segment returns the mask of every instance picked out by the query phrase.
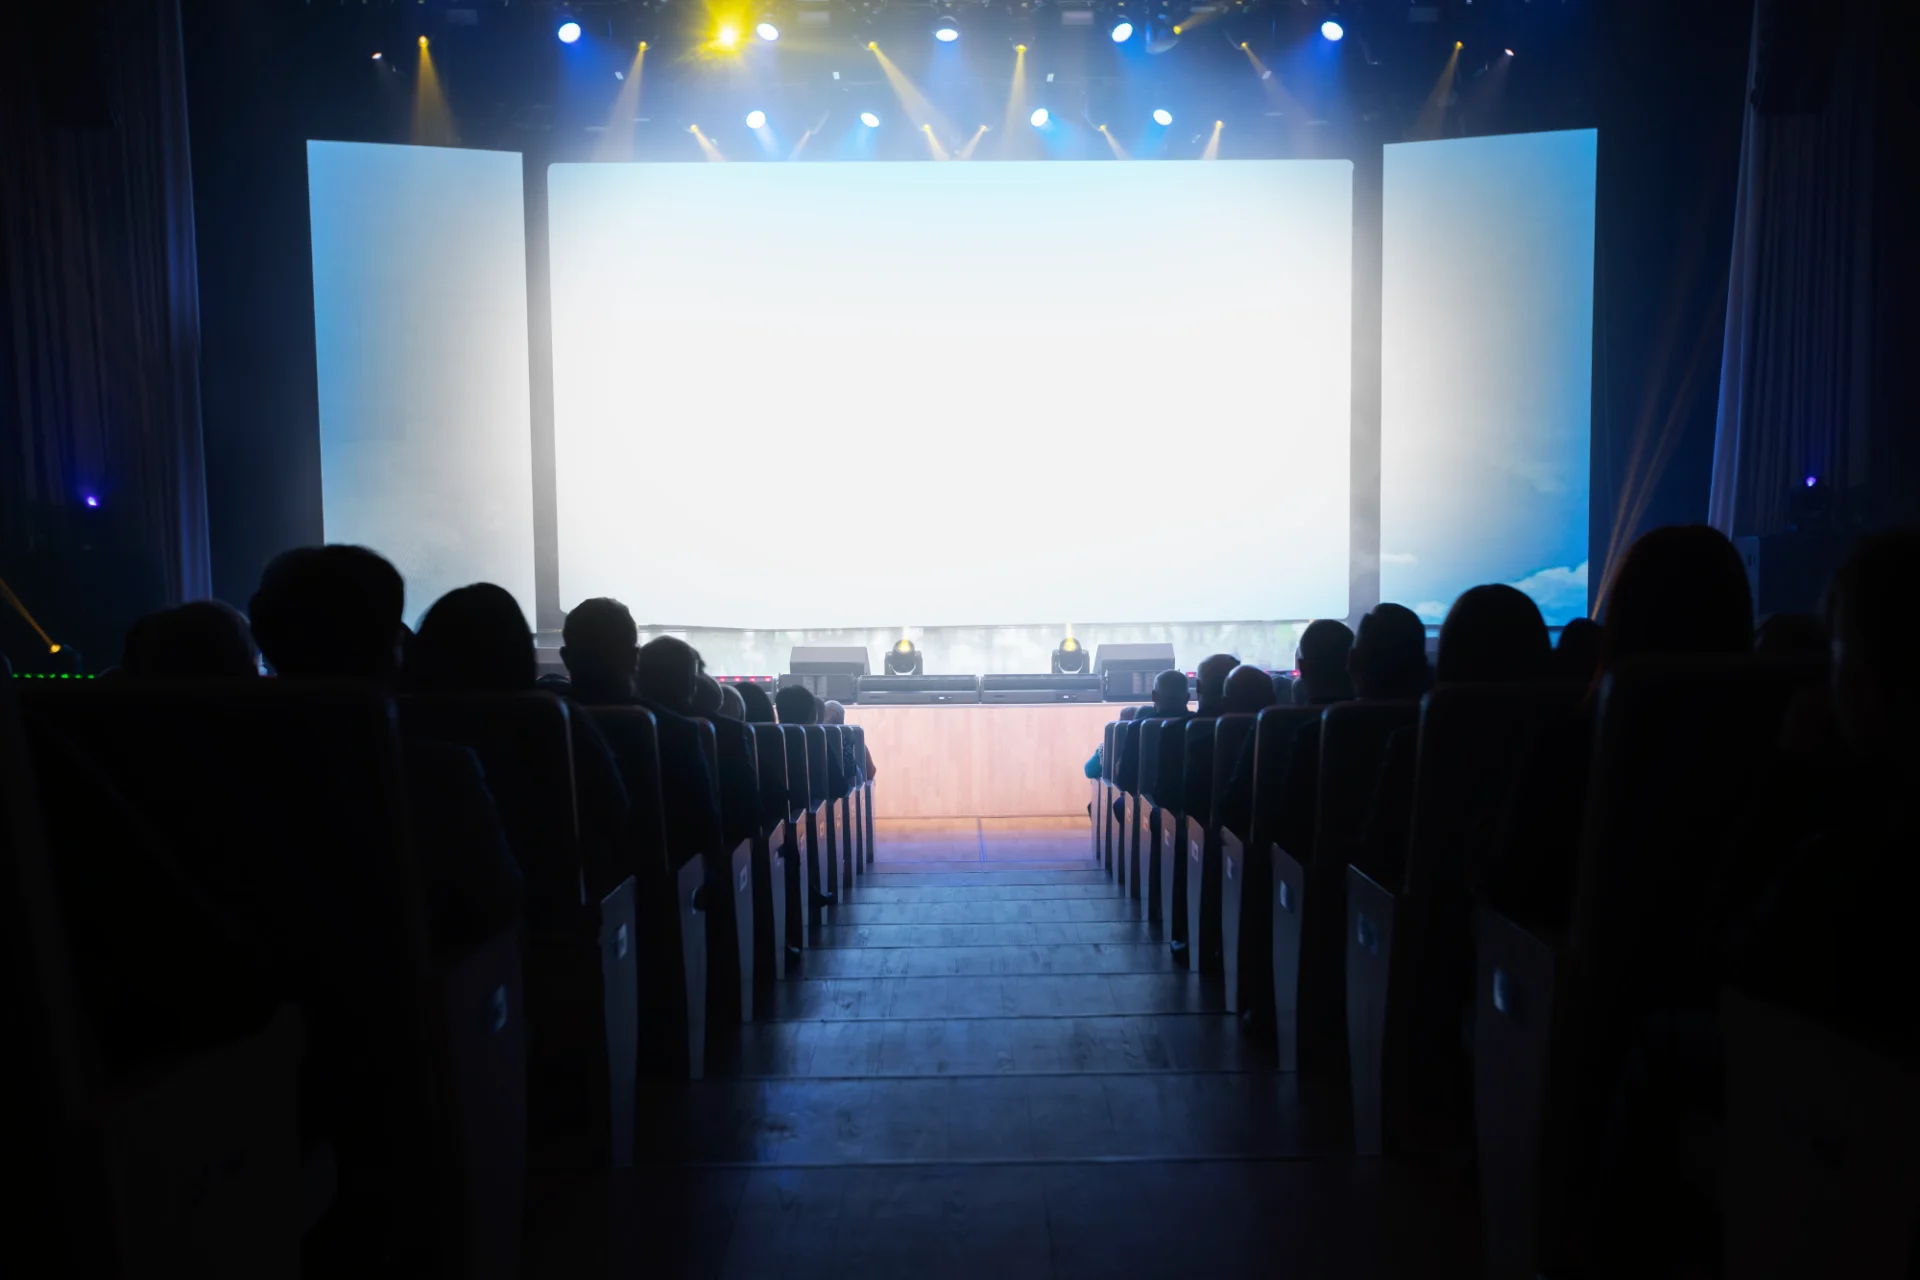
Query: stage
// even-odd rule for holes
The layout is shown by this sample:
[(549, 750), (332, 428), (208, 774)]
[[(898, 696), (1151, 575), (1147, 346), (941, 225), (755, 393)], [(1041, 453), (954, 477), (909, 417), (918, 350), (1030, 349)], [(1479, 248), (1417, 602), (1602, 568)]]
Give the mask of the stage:
[(1090, 792), (1083, 765), (1102, 740), (1104, 726), (1117, 716), (1121, 703), (1079, 703), (1022, 705), (847, 706), (847, 722), (863, 727), (876, 770), (875, 815), (879, 819), (1085, 818)]

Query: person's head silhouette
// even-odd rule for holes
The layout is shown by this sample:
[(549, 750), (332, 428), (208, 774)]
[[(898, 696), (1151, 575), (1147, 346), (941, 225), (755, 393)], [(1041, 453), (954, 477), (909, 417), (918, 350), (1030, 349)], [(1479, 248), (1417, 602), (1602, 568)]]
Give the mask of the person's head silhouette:
[(841, 725), (845, 723), (845, 708), (839, 701), (831, 699), (821, 701), (819, 712), (819, 719), (821, 724)]
[(819, 705), (815, 695), (802, 685), (795, 684), (782, 687), (775, 696), (774, 701), (780, 724), (819, 724)]
[(1641, 655), (1727, 655), (1751, 651), (1753, 636), (1752, 598), (1744, 564), (1730, 541), (1717, 530), (1703, 524), (1654, 529), (1637, 540), (1622, 559), (1607, 595), (1604, 609), (1601, 672), (1611, 670), (1620, 660)]
[(138, 680), (201, 679), (243, 679), (258, 676), (258, 653), (246, 618), (223, 601), (195, 601), (149, 615), (131, 627), (126, 637), (121, 665), (125, 678)]
[(1187, 677), (1183, 672), (1176, 670), (1165, 670), (1156, 675), (1152, 690), (1152, 716), (1161, 717), (1183, 715), (1187, 709), (1189, 690)]
[(1228, 654), (1216, 653), (1202, 660), (1196, 669), (1196, 693), (1197, 715), (1209, 716), (1219, 714), (1222, 694), (1226, 680), (1234, 668), (1239, 665), (1238, 659)]
[(720, 714), (725, 700), (720, 683), (702, 669), (696, 672), (692, 709), (692, 713), (697, 716), (710, 719)]
[(389, 561), (359, 546), (334, 544), (296, 549), (282, 554), (268, 564), (248, 608), (253, 635), (273, 671), (285, 677), (391, 681), (399, 669), (403, 629), (404, 583)]
[(1299, 677), (1293, 688), (1296, 703), (1317, 704), (1347, 699), (1353, 696), (1352, 682), (1349, 670), (1349, 658), (1354, 642), (1354, 634), (1344, 623), (1331, 619), (1320, 619), (1310, 623), (1302, 633), (1296, 649), (1295, 661)]
[(1582, 617), (1571, 620), (1563, 627), (1555, 647), (1551, 668), (1553, 678), (1559, 681), (1584, 686), (1592, 682), (1599, 665), (1603, 628), (1591, 619)]
[(1222, 697), (1222, 714), (1251, 714), (1273, 705), (1276, 699), (1272, 677), (1263, 668), (1250, 664), (1243, 664), (1234, 668), (1226, 679)]
[(696, 651), (683, 640), (664, 635), (641, 646), (636, 655), (634, 686), (638, 695), (670, 711), (691, 715), (694, 706), (701, 659)]
[(1547, 629), (1537, 606), (1529, 597), (1510, 585), (1490, 584), (1473, 587), (1460, 595), (1448, 612), (1439, 637), (1435, 679), (1443, 683), (1482, 682), (1524, 682), (1545, 678), (1552, 651)]
[(756, 682), (744, 682), (734, 687), (745, 706), (744, 719), (749, 723), (777, 723), (777, 716), (772, 699), (763, 685)]
[(721, 686), (722, 702), (718, 714), (725, 718), (741, 722), (746, 721), (747, 717), (745, 702), (736, 685), (729, 683)]
[(458, 692), (507, 692), (534, 688), (537, 672), (531, 629), (513, 596), (498, 585), (480, 582), (448, 592), (426, 612), (409, 648), (406, 672), (410, 686), (425, 691)]
[(563, 627), (560, 655), (569, 672), (574, 696), (587, 705), (618, 705), (632, 698), (637, 647), (637, 628), (628, 608), (615, 598), (601, 597), (583, 600), (567, 614)]
[(1429, 672), (1425, 649), (1425, 628), (1418, 616), (1404, 606), (1383, 602), (1363, 617), (1348, 661), (1356, 696), (1365, 699), (1417, 700), (1426, 690)]

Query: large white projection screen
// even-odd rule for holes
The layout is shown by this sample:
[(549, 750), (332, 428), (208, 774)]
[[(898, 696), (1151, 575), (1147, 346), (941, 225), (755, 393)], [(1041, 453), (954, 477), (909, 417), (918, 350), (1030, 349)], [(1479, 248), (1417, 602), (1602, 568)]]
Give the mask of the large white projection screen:
[(1346, 615), (1348, 603), (1352, 167), (1345, 161), (1293, 161), (1127, 164), (567, 164), (549, 170), (560, 605), (617, 595), (644, 621), (677, 626), (776, 629), (1256, 620)]
[(391, 558), (407, 581), (407, 617), (414, 620), (445, 591), (476, 581), (495, 582), (513, 593), (531, 622), (534, 616), (533, 503), (522, 158), (518, 153), (312, 141), (308, 151), (324, 526), (326, 540), (365, 544)]
[(1381, 435), (1381, 593), (1439, 624), (1459, 593), (1481, 583), (1511, 583), (1532, 596), (1551, 626), (1587, 612), (1596, 133), (1578, 130), (1388, 145), (1384, 150)]

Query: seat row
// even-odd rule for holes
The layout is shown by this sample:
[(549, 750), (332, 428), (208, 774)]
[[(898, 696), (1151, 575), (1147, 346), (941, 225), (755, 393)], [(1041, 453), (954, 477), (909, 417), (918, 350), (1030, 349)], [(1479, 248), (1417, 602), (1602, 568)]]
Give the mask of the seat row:
[[(821, 894), (851, 886), (873, 858), (872, 788), (859, 726), (696, 724), (709, 773), (751, 777), (750, 812), (720, 812), (696, 834), (666, 820), (655, 715), (635, 707), (580, 709), (544, 693), (396, 697), (369, 689), (274, 681), (253, 686), (0, 689), (0, 795), (17, 956), (8, 968), (15, 1008), (34, 1011), (28, 1097), (56, 1099), (38, 1148), (16, 1148), (21, 1167), (62, 1170), (55, 1194), (97, 1219), (56, 1243), (116, 1270), (290, 1275), (341, 1206), (377, 1202), (388, 1225), (380, 1246), (421, 1275), (514, 1275), (528, 1167), (624, 1168), (636, 1160), (636, 1098), (646, 1078), (700, 1076), (710, 1049), (748, 1019), (821, 924)], [(610, 860), (591, 847), (578, 813), (570, 716), (593, 718), (621, 758), (631, 820)], [(486, 780), (451, 845), (417, 804), (422, 744), (457, 744), (476, 755)], [(490, 916), (479, 882), (487, 830), (502, 832), (524, 885), (517, 904)]]
[[(1610, 1100), (1636, 1033), (1650, 1014), (1719, 977), (1697, 963), (1699, 927), (1746, 869), (1731, 847), (1789, 703), (1819, 674), (1809, 667), (1745, 659), (1637, 660), (1609, 674), (1593, 701), (1581, 689), (1551, 684), (1444, 685), (1415, 702), (1351, 702), (1214, 717), (1152, 717), (1149, 708), (1126, 708), (1107, 728), (1092, 802), (1092, 848), (1144, 920), (1159, 927), (1175, 959), (1219, 985), (1225, 1006), (1271, 1032), (1282, 1069), (1326, 1072), (1350, 1085), (1354, 1145), (1361, 1154), (1472, 1147), (1476, 1154), (1490, 1275), (1532, 1278), (1574, 1266)], [(1829, 1087), (1840, 1097), (1870, 1081), (1885, 1104), (1879, 1119), (1910, 1135), (1920, 1121), (1911, 1078), (1815, 1035), (1803, 1022), (1730, 989), (1722, 998), (1738, 1016), (1727, 1070), (1752, 1086), (1735, 1101), (1748, 1121), (1743, 1150), (1786, 1186), (1822, 1182), (1823, 1220), (1783, 1227), (1778, 1195), (1752, 1176), (1734, 1179), (1725, 1211), (1763, 1258), (1794, 1230), (1857, 1242), (1865, 1214), (1855, 1193), (1886, 1175), (1886, 1147), (1859, 1112), (1823, 1103), (1824, 1127), (1772, 1120), (1758, 1100)], [(1568, 736), (1591, 746), (1571, 895), (1562, 929), (1497, 910), (1489, 882), (1533, 755)], [(1402, 841), (1382, 847), (1369, 826), (1391, 739), (1404, 731), (1414, 742), (1411, 810)], [(1251, 803), (1236, 806), (1232, 784), (1251, 744)], [(1789, 1086), (1777, 1062), (1782, 1057), (1830, 1075)], [(1851, 1128), (1855, 1162), (1833, 1156)], [(1138, 765), (1123, 787), (1119, 763), (1130, 755)]]

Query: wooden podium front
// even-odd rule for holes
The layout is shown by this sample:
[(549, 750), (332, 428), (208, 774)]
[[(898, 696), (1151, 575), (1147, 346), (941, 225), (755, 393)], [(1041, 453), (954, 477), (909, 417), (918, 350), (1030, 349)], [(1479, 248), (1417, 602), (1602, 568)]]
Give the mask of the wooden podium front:
[(863, 726), (875, 767), (875, 814), (876, 818), (1085, 817), (1090, 792), (1083, 766), (1102, 741), (1105, 724), (1116, 718), (1122, 704), (1110, 703), (846, 706), (847, 723)]

